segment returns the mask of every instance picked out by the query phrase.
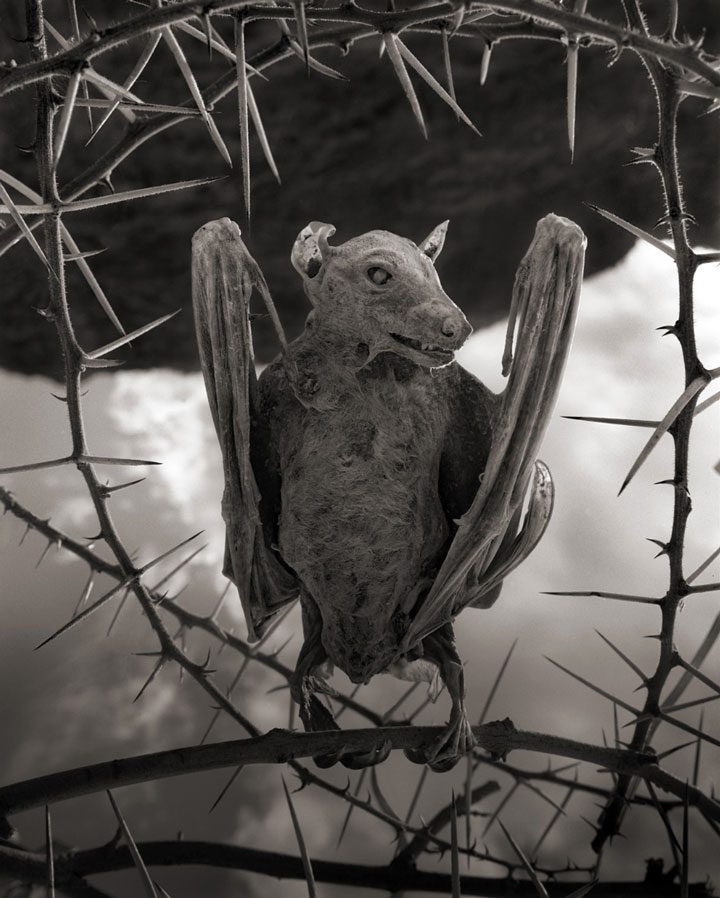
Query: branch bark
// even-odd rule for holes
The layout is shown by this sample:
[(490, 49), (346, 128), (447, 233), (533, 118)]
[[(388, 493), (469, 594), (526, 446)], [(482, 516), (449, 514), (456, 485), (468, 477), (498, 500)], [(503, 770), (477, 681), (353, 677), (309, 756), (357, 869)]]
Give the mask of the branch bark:
[[(405, 727), (401, 726), (311, 733), (299, 733), (275, 729), (264, 735), (244, 740), (234, 740), (206, 745), (184, 747), (100, 763), (51, 774), (0, 788), (0, 813), (4, 815), (105, 789), (206, 770), (252, 764), (285, 763), (299, 758), (344, 751), (363, 753), (377, 749), (389, 740), (393, 750), (415, 748), (439, 738), (442, 727)], [(516, 730), (509, 719), (472, 728), (479, 746), (495, 756), (504, 757), (514, 749), (561, 756), (589, 762), (620, 775), (639, 777), (678, 797), (684, 797), (687, 789), (689, 803), (698, 807), (707, 817), (720, 822), (720, 804), (658, 766), (652, 754), (596, 746), (552, 735)]]
[[(137, 846), (147, 866), (171, 866), (202, 865), (262, 874), (275, 878), (305, 880), (305, 875), (301, 859), (295, 856), (234, 845), (199, 841), (144, 841)], [(415, 864), (364, 865), (312, 859), (314, 878), (318, 881), (395, 893), (402, 890), (451, 894), (451, 876), (446, 873), (416, 869)], [(78, 898), (106, 898), (105, 894), (84, 883), (82, 877), (131, 868), (134, 862), (126, 845), (112, 845), (67, 853), (56, 858), (56, 882), (58, 887)], [(489, 898), (530, 898), (538, 893), (530, 880), (508, 877), (481, 877), (461, 876), (462, 895)], [(651, 881), (639, 882), (599, 882), (592, 889), (593, 898), (609, 898), (643, 896), (650, 898), (675, 898), (678, 889), (670, 874)], [(0, 845), (0, 870), (30, 881), (43, 882), (45, 856)], [(587, 883), (578, 879), (545, 885), (551, 898), (563, 898)], [(688, 898), (710, 898), (712, 892), (705, 883), (692, 883), (688, 890)]]

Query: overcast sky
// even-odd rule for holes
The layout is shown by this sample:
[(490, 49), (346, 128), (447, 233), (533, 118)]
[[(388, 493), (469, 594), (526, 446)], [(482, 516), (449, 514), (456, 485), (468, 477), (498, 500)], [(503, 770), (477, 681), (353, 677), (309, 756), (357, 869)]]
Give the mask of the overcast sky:
[[(541, 596), (543, 590), (596, 589), (659, 596), (666, 590), (667, 564), (647, 538), (667, 539), (671, 527), (672, 489), (653, 483), (671, 476), (671, 444), (666, 437), (622, 496), (616, 494), (649, 431), (564, 420), (574, 414), (660, 419), (684, 388), (678, 343), (655, 329), (676, 319), (674, 265), (661, 252), (642, 244), (614, 270), (589, 279), (584, 287), (575, 341), (558, 404), (541, 453), (553, 472), (557, 494), (555, 514), (544, 540), (529, 561), (507, 580), (502, 597), (491, 610), (464, 612), (459, 637), (472, 713), (478, 714), (497, 669), (515, 637), (519, 639), (507, 677), (494, 702), (489, 718), (510, 716), (518, 727), (595, 741), (612, 732), (611, 706), (543, 660), (547, 654), (634, 704), (642, 702), (627, 669), (593, 631), (599, 628), (648, 672), (653, 670), (658, 644), (643, 637), (658, 630), (656, 610), (595, 599)], [(6, 782), (96, 760), (189, 743), (200, 738), (211, 712), (192, 684), (179, 687), (175, 672), (164, 672), (136, 705), (131, 702), (154, 661), (131, 654), (154, 649), (153, 637), (130, 602), (109, 640), (104, 637), (114, 610), (111, 606), (36, 654), (31, 649), (69, 617), (88, 575), (84, 565), (52, 549), (38, 569), (33, 568), (45, 546), (34, 532), (17, 548), (25, 527), (7, 515), (0, 525), (0, 579), (5, 615), (0, 640), (0, 677), (14, 688), (0, 691), (5, 738), (0, 738), (0, 769)], [(220, 461), (200, 375), (159, 371), (94, 376), (85, 403), (90, 445), (94, 453), (155, 459), (163, 465), (145, 470), (147, 482), (114, 495), (111, 507), (123, 538), (143, 563), (201, 528), (207, 547), (183, 579), (190, 584), (180, 601), (210, 611), (223, 585)], [(296, 852), (276, 769), (259, 768), (242, 779), (208, 824), (205, 811), (226, 778), (226, 772), (118, 792), (138, 836), (209, 836)], [(67, 454), (69, 445), (64, 406), (49, 394), (59, 388), (47, 380), (0, 373), (3, 421), (0, 466)], [(691, 489), (694, 502), (685, 550), (689, 573), (718, 546), (719, 403), (698, 418), (692, 442)], [(4, 478), (20, 502), (78, 538), (98, 531), (80, 477), (70, 468)], [(111, 837), (114, 827), (106, 803), (99, 796), (84, 803), (66, 802), (56, 808), (58, 836), (87, 846)], [(706, 265), (697, 276), (697, 319), (701, 357), (708, 368), (720, 365), (720, 272)], [(297, 801), (311, 827), (311, 850), (330, 858), (345, 807), (306, 789)], [(287, 694), (265, 694), (274, 684), (258, 671), (246, 680), (242, 707), (261, 728), (287, 724)], [(498, 388), (504, 323), (472, 336), (460, 361), (493, 388)], [(621, 875), (642, 878), (642, 858), (669, 852), (655, 829), (640, 825), (616, 848), (608, 861)], [(690, 658), (717, 611), (716, 592), (689, 598), (679, 619), (677, 648)], [(341, 856), (381, 862), (389, 858), (391, 834), (357, 816)], [(232, 893), (232, 875), (190, 871), (158, 877), (175, 898), (202, 893), (211, 881), (219, 898)], [(562, 861), (572, 847), (577, 863), (588, 862), (590, 829), (572, 820), (546, 847), (545, 862)], [(379, 774), (401, 814), (418, 771), (398, 757)], [(553, 811), (540, 803), (514, 820), (519, 833), (531, 845)], [(378, 677), (360, 696), (382, 710), (405, 687)], [(694, 877), (720, 872), (703, 852), (708, 831), (697, 825)], [(424, 816), (449, 796), (453, 776), (437, 777), (428, 790)], [(40, 812), (17, 817), (28, 842), (40, 841)], [(225, 652), (218, 661), (219, 677), (231, 678), (237, 663)], [(448, 710), (442, 699), (428, 711), (427, 721), (442, 723)], [(705, 728), (718, 730), (720, 716), (712, 703), (705, 710)], [(107, 469), (112, 482), (136, 478), (138, 470)], [(277, 642), (299, 628), (297, 609), (278, 635)], [(223, 612), (242, 629), (235, 594)], [(217, 739), (243, 735), (226, 722), (214, 731)], [(299, 647), (298, 635), (281, 656), (291, 666)], [(666, 763), (687, 771), (691, 749)], [(129, 878), (114, 882), (115, 894), (133, 894)], [(703, 774), (706, 786), (717, 759), (707, 753)], [(704, 668), (717, 677), (720, 673), (717, 651)], [(718, 564), (701, 575), (703, 583), (718, 580)], [(488, 844), (504, 851), (499, 833), (490, 831)], [(668, 746), (685, 741), (678, 731), (666, 733)], [(305, 886), (288, 885), (283, 894), (303, 894)], [(268, 882), (256, 879), (257, 894), (263, 894)]]

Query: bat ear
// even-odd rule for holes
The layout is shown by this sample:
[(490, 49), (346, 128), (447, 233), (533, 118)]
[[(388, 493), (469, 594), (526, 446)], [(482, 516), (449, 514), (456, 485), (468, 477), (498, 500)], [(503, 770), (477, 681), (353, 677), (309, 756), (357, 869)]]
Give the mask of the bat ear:
[(419, 249), (434, 263), (436, 259), (439, 255), (443, 247), (449, 223), (448, 219), (435, 228), (419, 245)]
[(315, 278), (329, 258), (333, 251), (326, 240), (337, 231), (333, 225), (321, 222), (313, 221), (300, 231), (293, 246), (291, 254), (291, 262), (298, 273), (305, 279)]

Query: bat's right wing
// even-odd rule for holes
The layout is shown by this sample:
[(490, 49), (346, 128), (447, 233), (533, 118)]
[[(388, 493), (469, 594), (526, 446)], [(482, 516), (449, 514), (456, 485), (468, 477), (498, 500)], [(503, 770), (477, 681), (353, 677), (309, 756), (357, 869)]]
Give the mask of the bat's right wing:
[[(275, 324), (282, 349), (286, 349), (285, 339), (264, 278), (257, 264), (244, 245), (238, 225), (226, 218), (204, 224), (193, 236), (192, 288), (196, 330), (202, 369), (212, 415), (221, 449), (225, 483), (222, 511), (226, 526), (226, 552), (224, 572), (237, 586), (245, 616), (250, 640), (254, 641), (266, 632), (281, 610), (298, 596), (299, 587), (296, 579), (265, 544), (260, 509), (260, 494), (250, 455), (251, 425), (257, 412), (257, 382), (255, 372), (249, 306), (253, 288), (259, 291)], [(254, 447), (255, 451), (263, 452), (265, 447)]]
[[(408, 629), (402, 648), (408, 651), (427, 635), (455, 617), (465, 607), (488, 607), (500, 582), (528, 556), (542, 536), (552, 511), (553, 491), (549, 470), (535, 458), (555, 403), (572, 336), (581, 285), (586, 239), (580, 228), (572, 221), (550, 214), (538, 223), (534, 239), (518, 270), (513, 295), (503, 367), (510, 380), (501, 397), (501, 405), (489, 458), (473, 503), (461, 519), (452, 544), (431, 589)], [(529, 486), (528, 510), (518, 534), (514, 533)], [(516, 330), (515, 353), (511, 343)]]

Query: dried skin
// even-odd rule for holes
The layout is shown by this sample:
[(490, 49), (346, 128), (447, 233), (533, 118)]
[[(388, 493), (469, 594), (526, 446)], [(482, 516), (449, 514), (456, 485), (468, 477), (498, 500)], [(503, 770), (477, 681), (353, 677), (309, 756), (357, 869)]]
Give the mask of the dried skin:
[[(225, 220), (207, 225), (194, 239), (194, 300), (202, 364), (223, 456), (227, 487), (223, 507), (228, 529), (228, 573), (239, 587), (251, 635), (261, 632), (277, 611), (300, 592), (305, 638), (292, 688), (306, 728), (325, 729), (334, 721), (312, 696), (326, 660), (338, 666), (355, 682), (365, 682), (381, 670), (429, 680), (438, 669), (454, 701), (450, 726), (431, 758), (442, 761), (468, 749), (471, 740), (464, 708), (461, 663), (455, 652), (450, 621), (464, 606), (487, 607), (497, 598), (503, 578), (530, 553), (541, 536), (552, 509), (552, 483), (546, 467), (534, 460), (556, 396), (570, 341), (582, 274), (584, 236), (577, 226), (554, 215), (540, 221), (535, 238), (517, 274), (509, 336), (517, 326), (515, 361), (508, 349), (503, 362), (510, 375), (508, 389), (498, 397), (452, 360), (471, 330), (463, 314), (443, 291), (433, 265), (444, 241), (447, 222), (439, 226), (420, 246), (386, 231), (373, 231), (334, 247), (328, 243), (334, 227), (314, 221), (299, 233), (291, 258), (313, 307), (303, 334), (283, 351), (255, 383), (248, 312), (252, 287), (259, 289), (277, 321), (262, 275), (242, 244), (237, 227)], [(528, 512), (520, 529), (520, 511), (532, 477)]]

